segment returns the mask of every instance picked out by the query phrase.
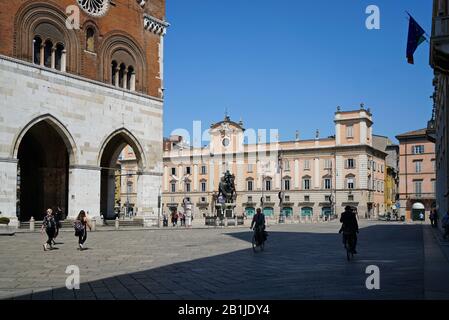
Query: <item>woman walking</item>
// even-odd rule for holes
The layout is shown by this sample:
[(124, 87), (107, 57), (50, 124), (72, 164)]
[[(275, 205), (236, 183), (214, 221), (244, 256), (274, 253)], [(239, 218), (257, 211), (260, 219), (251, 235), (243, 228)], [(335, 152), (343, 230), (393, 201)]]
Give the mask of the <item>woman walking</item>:
[(178, 215), (177, 210), (173, 210), (172, 215), (172, 221), (173, 227), (176, 227), (177, 225), (178, 219)]
[(63, 213), (61, 208), (59, 207), (57, 207), (53, 212), (56, 223), (56, 227), (55, 234), (53, 240), (53, 245), (56, 245), (56, 238), (58, 237), (60, 229), (62, 228), (62, 224), (61, 222), (63, 219)]
[(87, 216), (84, 210), (81, 210), (74, 224), (75, 226), (75, 236), (78, 236), (79, 240), (78, 239), (79, 249), (81, 252), (84, 248), (84, 245), (87, 239), (87, 229), (88, 227), (90, 231), (91, 229), (91, 225)]
[(47, 209), (46, 213), (47, 213), (43, 220), (41, 231), (42, 235), (44, 234), (44, 228), (48, 238), (46, 242), (43, 244), (43, 248), (45, 252), (46, 251), (50, 248), (51, 249), (53, 249), (52, 244), (56, 231), (56, 226), (57, 224), (55, 219), (53, 215), (53, 210), (51, 209)]

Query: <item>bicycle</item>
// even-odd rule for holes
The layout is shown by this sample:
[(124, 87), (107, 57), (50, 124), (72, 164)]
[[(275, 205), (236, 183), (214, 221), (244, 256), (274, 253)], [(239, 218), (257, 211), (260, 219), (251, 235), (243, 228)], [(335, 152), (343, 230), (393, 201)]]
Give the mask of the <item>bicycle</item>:
[(346, 251), (347, 259), (349, 261), (354, 258), (354, 238), (355, 234), (351, 233), (349, 234), (344, 234), (343, 236), (345, 237), (345, 241), (344, 243)]
[(254, 231), (252, 239), (252, 246), (253, 250), (255, 253), (264, 251), (265, 238), (264, 237), (264, 231), (257, 228), (254, 228)]

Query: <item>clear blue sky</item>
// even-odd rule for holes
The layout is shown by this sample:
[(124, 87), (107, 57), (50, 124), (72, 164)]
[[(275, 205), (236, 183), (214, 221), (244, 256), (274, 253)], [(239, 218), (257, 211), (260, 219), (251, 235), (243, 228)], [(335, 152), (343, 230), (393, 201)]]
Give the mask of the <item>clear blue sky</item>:
[[(405, 10), (409, 11), (427, 32), (431, 33), (432, 0), (339, 0), (317, 1), (291, 0), (167, 0), (167, 19), (171, 24), (165, 41), (165, 77), (166, 97), (164, 123), (164, 135), (168, 135), (177, 127), (192, 131), (192, 120), (203, 121), (203, 131), (212, 123), (223, 119), (225, 107), (229, 109), (230, 116), (237, 121), (242, 117), (247, 128), (279, 128), (281, 140), (294, 139), (295, 131), (300, 129), (301, 139), (312, 138), (316, 129), (320, 129), (321, 136), (334, 135), (333, 116), (338, 104), (345, 110), (358, 107), (361, 101), (373, 111), (374, 133), (393, 137), (400, 133), (425, 127), (431, 115), (432, 71), (429, 65), (429, 43), (422, 44), (415, 54), (415, 65), (408, 65), (405, 57), (408, 27)], [(371, 4), (379, 5), (381, 16), (381, 30), (367, 30), (365, 8)]]

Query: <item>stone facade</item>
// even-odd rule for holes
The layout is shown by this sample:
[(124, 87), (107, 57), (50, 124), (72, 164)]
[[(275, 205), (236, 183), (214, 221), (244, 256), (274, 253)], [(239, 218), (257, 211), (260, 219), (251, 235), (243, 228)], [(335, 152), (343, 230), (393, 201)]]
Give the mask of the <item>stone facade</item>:
[[(449, 158), (448, 154), (449, 150), (449, 66), (449, 7), (447, 1), (439, 0), (433, 0), (432, 34), (430, 50), (430, 63), (434, 71), (435, 77), (433, 82), (435, 90), (433, 97), (434, 99), (433, 116), (430, 127), (428, 131), (430, 140), (436, 144), (436, 201), (440, 219), (449, 211)], [(439, 223), (440, 229), (443, 224)]]
[[(0, 154), (0, 210), (2, 215), (25, 221), (31, 217), (42, 218), (44, 208), (60, 206), (73, 219), (82, 208), (93, 217), (114, 218), (114, 167), (120, 152), (127, 145), (132, 147), (137, 157), (136, 192), (136, 211), (148, 221), (156, 222), (158, 202), (157, 193), (162, 183), (163, 81), (163, 37), (168, 24), (164, 22), (165, 2), (161, 0), (147, 2), (131, 1), (127, 5), (115, 1), (104, 17), (96, 18), (80, 10), (81, 30), (63, 29), (66, 7), (78, 3), (70, 0), (52, 1), (1, 1), (0, 24)], [(130, 63), (115, 76), (121, 81), (114, 81), (112, 65), (120, 59)], [(156, 31), (145, 26), (149, 16), (161, 27)], [(34, 47), (36, 40), (45, 42), (46, 48)], [(88, 28), (94, 28), (94, 36), (86, 39)], [(62, 46), (63, 52), (56, 54)], [(41, 58), (35, 59), (42, 52)]]
[[(275, 218), (282, 213), (297, 221), (318, 221), (331, 214), (341, 213), (346, 205), (357, 206), (360, 217), (374, 217), (385, 212), (383, 188), (385, 173), (385, 152), (374, 148), (372, 144), (372, 116), (369, 110), (365, 110), (362, 106), (359, 110), (347, 111), (337, 111), (335, 117), (336, 137), (320, 138), (309, 140), (300, 140), (281, 142), (274, 138), (267, 142), (261, 134), (251, 130), (245, 130), (242, 123), (236, 123), (226, 116), (225, 120), (211, 126), (209, 132), (210, 138), (209, 147), (197, 148), (181, 143), (179, 137), (172, 137), (166, 140), (164, 154), (163, 205), (164, 212), (182, 209), (181, 202), (187, 196), (195, 205), (194, 213), (197, 218), (213, 214), (219, 180), (227, 169), (236, 176), (237, 204), (236, 211), (238, 215), (252, 215), (257, 207), (261, 207), (268, 217)], [(280, 204), (279, 192), (284, 192), (283, 204)]]
[(399, 199), (401, 207), (400, 209), (401, 215), (405, 216), (407, 220), (418, 220), (421, 212), (428, 218), (430, 212), (435, 206), (435, 186), (436, 182), (435, 171), (435, 144), (427, 139), (426, 134), (426, 129), (421, 129), (401, 134), (396, 137), (400, 142), (399, 151)]
[(399, 210), (398, 200), (399, 188), (399, 146), (393, 143), (388, 137), (377, 135), (373, 135), (373, 144), (376, 149), (381, 150), (387, 153), (386, 161), (385, 166), (386, 164), (385, 176), (384, 201), (385, 207), (387, 212), (393, 213), (397, 213)]

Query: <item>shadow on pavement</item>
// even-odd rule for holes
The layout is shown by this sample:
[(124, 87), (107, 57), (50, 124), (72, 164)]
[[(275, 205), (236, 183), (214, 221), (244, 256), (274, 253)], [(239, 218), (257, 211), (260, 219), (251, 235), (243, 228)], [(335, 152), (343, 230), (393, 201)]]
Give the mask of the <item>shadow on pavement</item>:
[[(347, 261), (340, 234), (334, 233), (281, 232), (268, 229), (269, 237), (264, 252), (255, 254), (251, 248), (252, 232), (227, 232), (224, 237), (217, 237), (217, 241), (225, 241), (234, 238), (248, 243), (248, 249), (199, 259), (93, 281), (81, 284), (81, 290), (71, 291), (64, 288), (54, 289), (22, 296), (16, 299), (157, 299), (170, 300), (231, 299), (290, 299), (423, 299), (423, 250), (422, 227), (418, 225), (391, 224), (370, 226), (360, 230), (358, 247), (359, 255), (351, 262)], [(371, 265), (379, 266), (381, 273), (381, 290), (369, 291), (365, 284), (367, 277), (366, 268)]]

